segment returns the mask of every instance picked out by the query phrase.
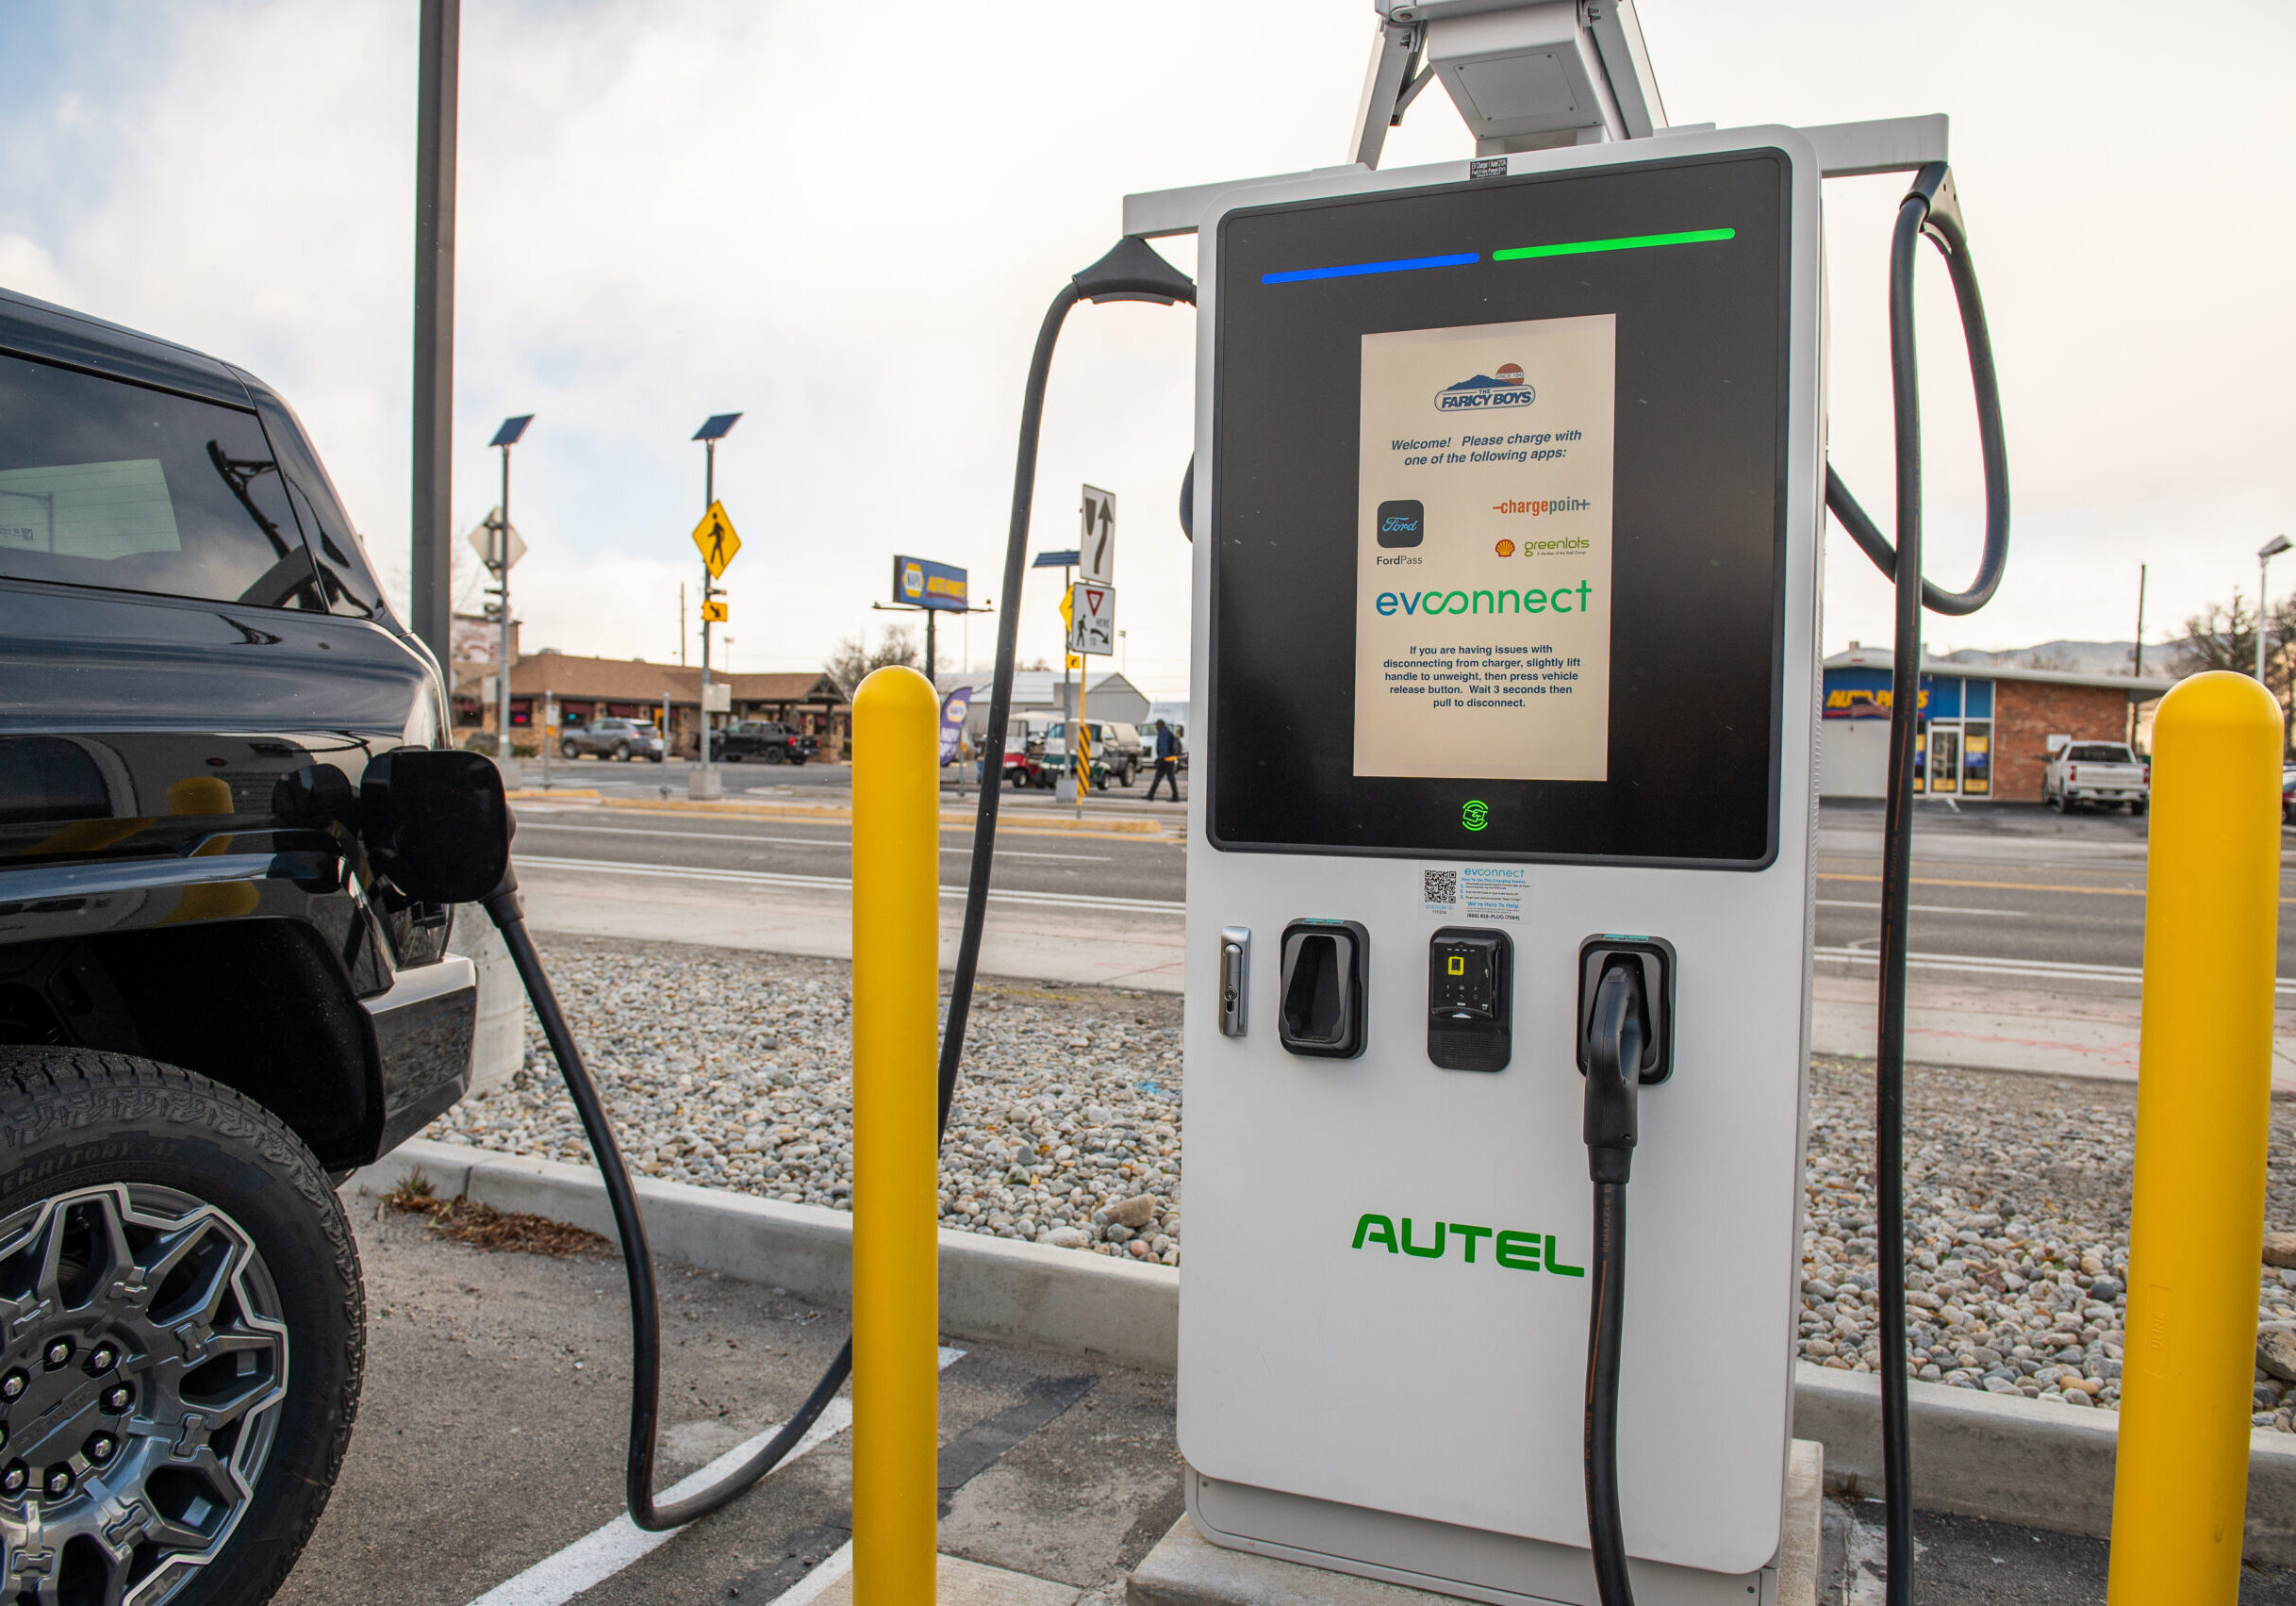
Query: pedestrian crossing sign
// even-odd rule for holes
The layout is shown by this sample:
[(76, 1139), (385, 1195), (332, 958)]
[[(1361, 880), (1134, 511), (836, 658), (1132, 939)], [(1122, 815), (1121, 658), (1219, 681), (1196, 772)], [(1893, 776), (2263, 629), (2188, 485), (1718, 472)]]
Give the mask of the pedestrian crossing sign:
[(712, 578), (720, 578), (740, 549), (742, 543), (720, 502), (714, 502), (693, 532), (693, 539)]

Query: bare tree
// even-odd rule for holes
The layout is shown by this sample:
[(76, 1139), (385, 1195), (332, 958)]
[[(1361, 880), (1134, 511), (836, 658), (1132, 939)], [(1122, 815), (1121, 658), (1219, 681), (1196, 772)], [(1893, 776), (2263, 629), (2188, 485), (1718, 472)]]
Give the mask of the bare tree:
[[(2257, 623), (2255, 608), (2236, 591), (2229, 604), (2211, 604), (2186, 621), (2184, 635), (2169, 644), (2172, 668), (2179, 677), (2217, 669), (2254, 676), (2256, 665)], [(2284, 753), (2296, 744), (2296, 595), (2271, 607), (2264, 621), (2266, 653), (2264, 684), (2279, 702), (2283, 712)]]
[(873, 650), (866, 645), (866, 632), (842, 641), (825, 663), (824, 670), (850, 700), (867, 674), (891, 664), (921, 669), (921, 652), (914, 634), (906, 626), (891, 625), (882, 630), (877, 646)]
[(2035, 650), (2022, 654), (2021, 665), (2024, 668), (2047, 671), (2070, 671), (2078, 668), (2073, 660), (2064, 654)]

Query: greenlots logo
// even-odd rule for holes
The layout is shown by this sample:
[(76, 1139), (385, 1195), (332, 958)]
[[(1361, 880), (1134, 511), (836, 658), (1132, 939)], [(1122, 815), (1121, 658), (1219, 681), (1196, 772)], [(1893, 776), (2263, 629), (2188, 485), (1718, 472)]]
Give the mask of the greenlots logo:
[(1513, 1269), (1544, 1271), (1569, 1277), (1584, 1276), (1584, 1267), (1562, 1264), (1558, 1255), (1555, 1236), (1516, 1231), (1498, 1231), (1470, 1224), (1436, 1222), (1431, 1226), (1431, 1238), (1417, 1241), (1412, 1218), (1403, 1217), (1398, 1221), (1382, 1215), (1365, 1214), (1359, 1217), (1352, 1244), (1353, 1249), (1381, 1248), (1390, 1253), (1432, 1260), (1447, 1258), (1455, 1243), (1465, 1265), (1478, 1264), (1478, 1250), (1489, 1240), (1488, 1263)]
[(1480, 800), (1470, 800), (1462, 804), (1462, 826), (1471, 832), (1478, 832), (1484, 829), (1488, 821), (1488, 804)]

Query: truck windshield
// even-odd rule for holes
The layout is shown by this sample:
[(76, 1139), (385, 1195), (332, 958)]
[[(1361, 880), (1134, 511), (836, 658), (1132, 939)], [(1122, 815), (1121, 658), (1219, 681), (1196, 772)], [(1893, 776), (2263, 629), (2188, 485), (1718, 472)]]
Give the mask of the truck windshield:
[(2130, 763), (2134, 761), (2128, 749), (2121, 744), (2083, 744), (2070, 747), (2067, 753), (2068, 760), (2073, 762)]

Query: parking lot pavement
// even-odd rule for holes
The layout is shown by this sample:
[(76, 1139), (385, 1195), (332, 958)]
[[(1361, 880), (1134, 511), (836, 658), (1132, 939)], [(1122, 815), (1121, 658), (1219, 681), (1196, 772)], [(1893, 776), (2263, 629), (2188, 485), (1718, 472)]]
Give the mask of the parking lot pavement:
[[(2023, 1529), (1969, 1517), (1916, 1512), (1916, 1597), (1926, 1606), (2091, 1606), (2106, 1599), (2110, 1548), (2101, 1539)], [(1819, 1606), (1881, 1606), (1885, 1547), (1881, 1503), (1828, 1499), (1825, 1515), (1825, 1540)], [(2296, 1573), (2279, 1569), (2242, 1568), (2238, 1597), (2239, 1606), (2289, 1606), (2296, 1601)]]
[[(615, 1257), (563, 1259), (470, 1249), (431, 1238), (419, 1217), (378, 1217), (373, 1200), (354, 1204), (369, 1307), (369, 1357), (359, 1421), (337, 1490), (301, 1564), (276, 1600), (288, 1606), (366, 1599), (413, 1606), (463, 1606), (527, 1569), (520, 1603), (771, 1602), (847, 1541), (851, 1489), (847, 1437), (840, 1432), (735, 1503), (578, 1591), (552, 1581), (580, 1576), (565, 1550), (620, 1516), (628, 1355), (622, 1271)], [(948, 1553), (1089, 1590), (1114, 1581), (1167, 1530), (1181, 1509), (1169, 1378), (1007, 1347), (967, 1345), (942, 1374), (942, 1548)], [(661, 1263), (666, 1363), (660, 1483), (666, 1485), (786, 1416), (845, 1339), (846, 1313)]]

